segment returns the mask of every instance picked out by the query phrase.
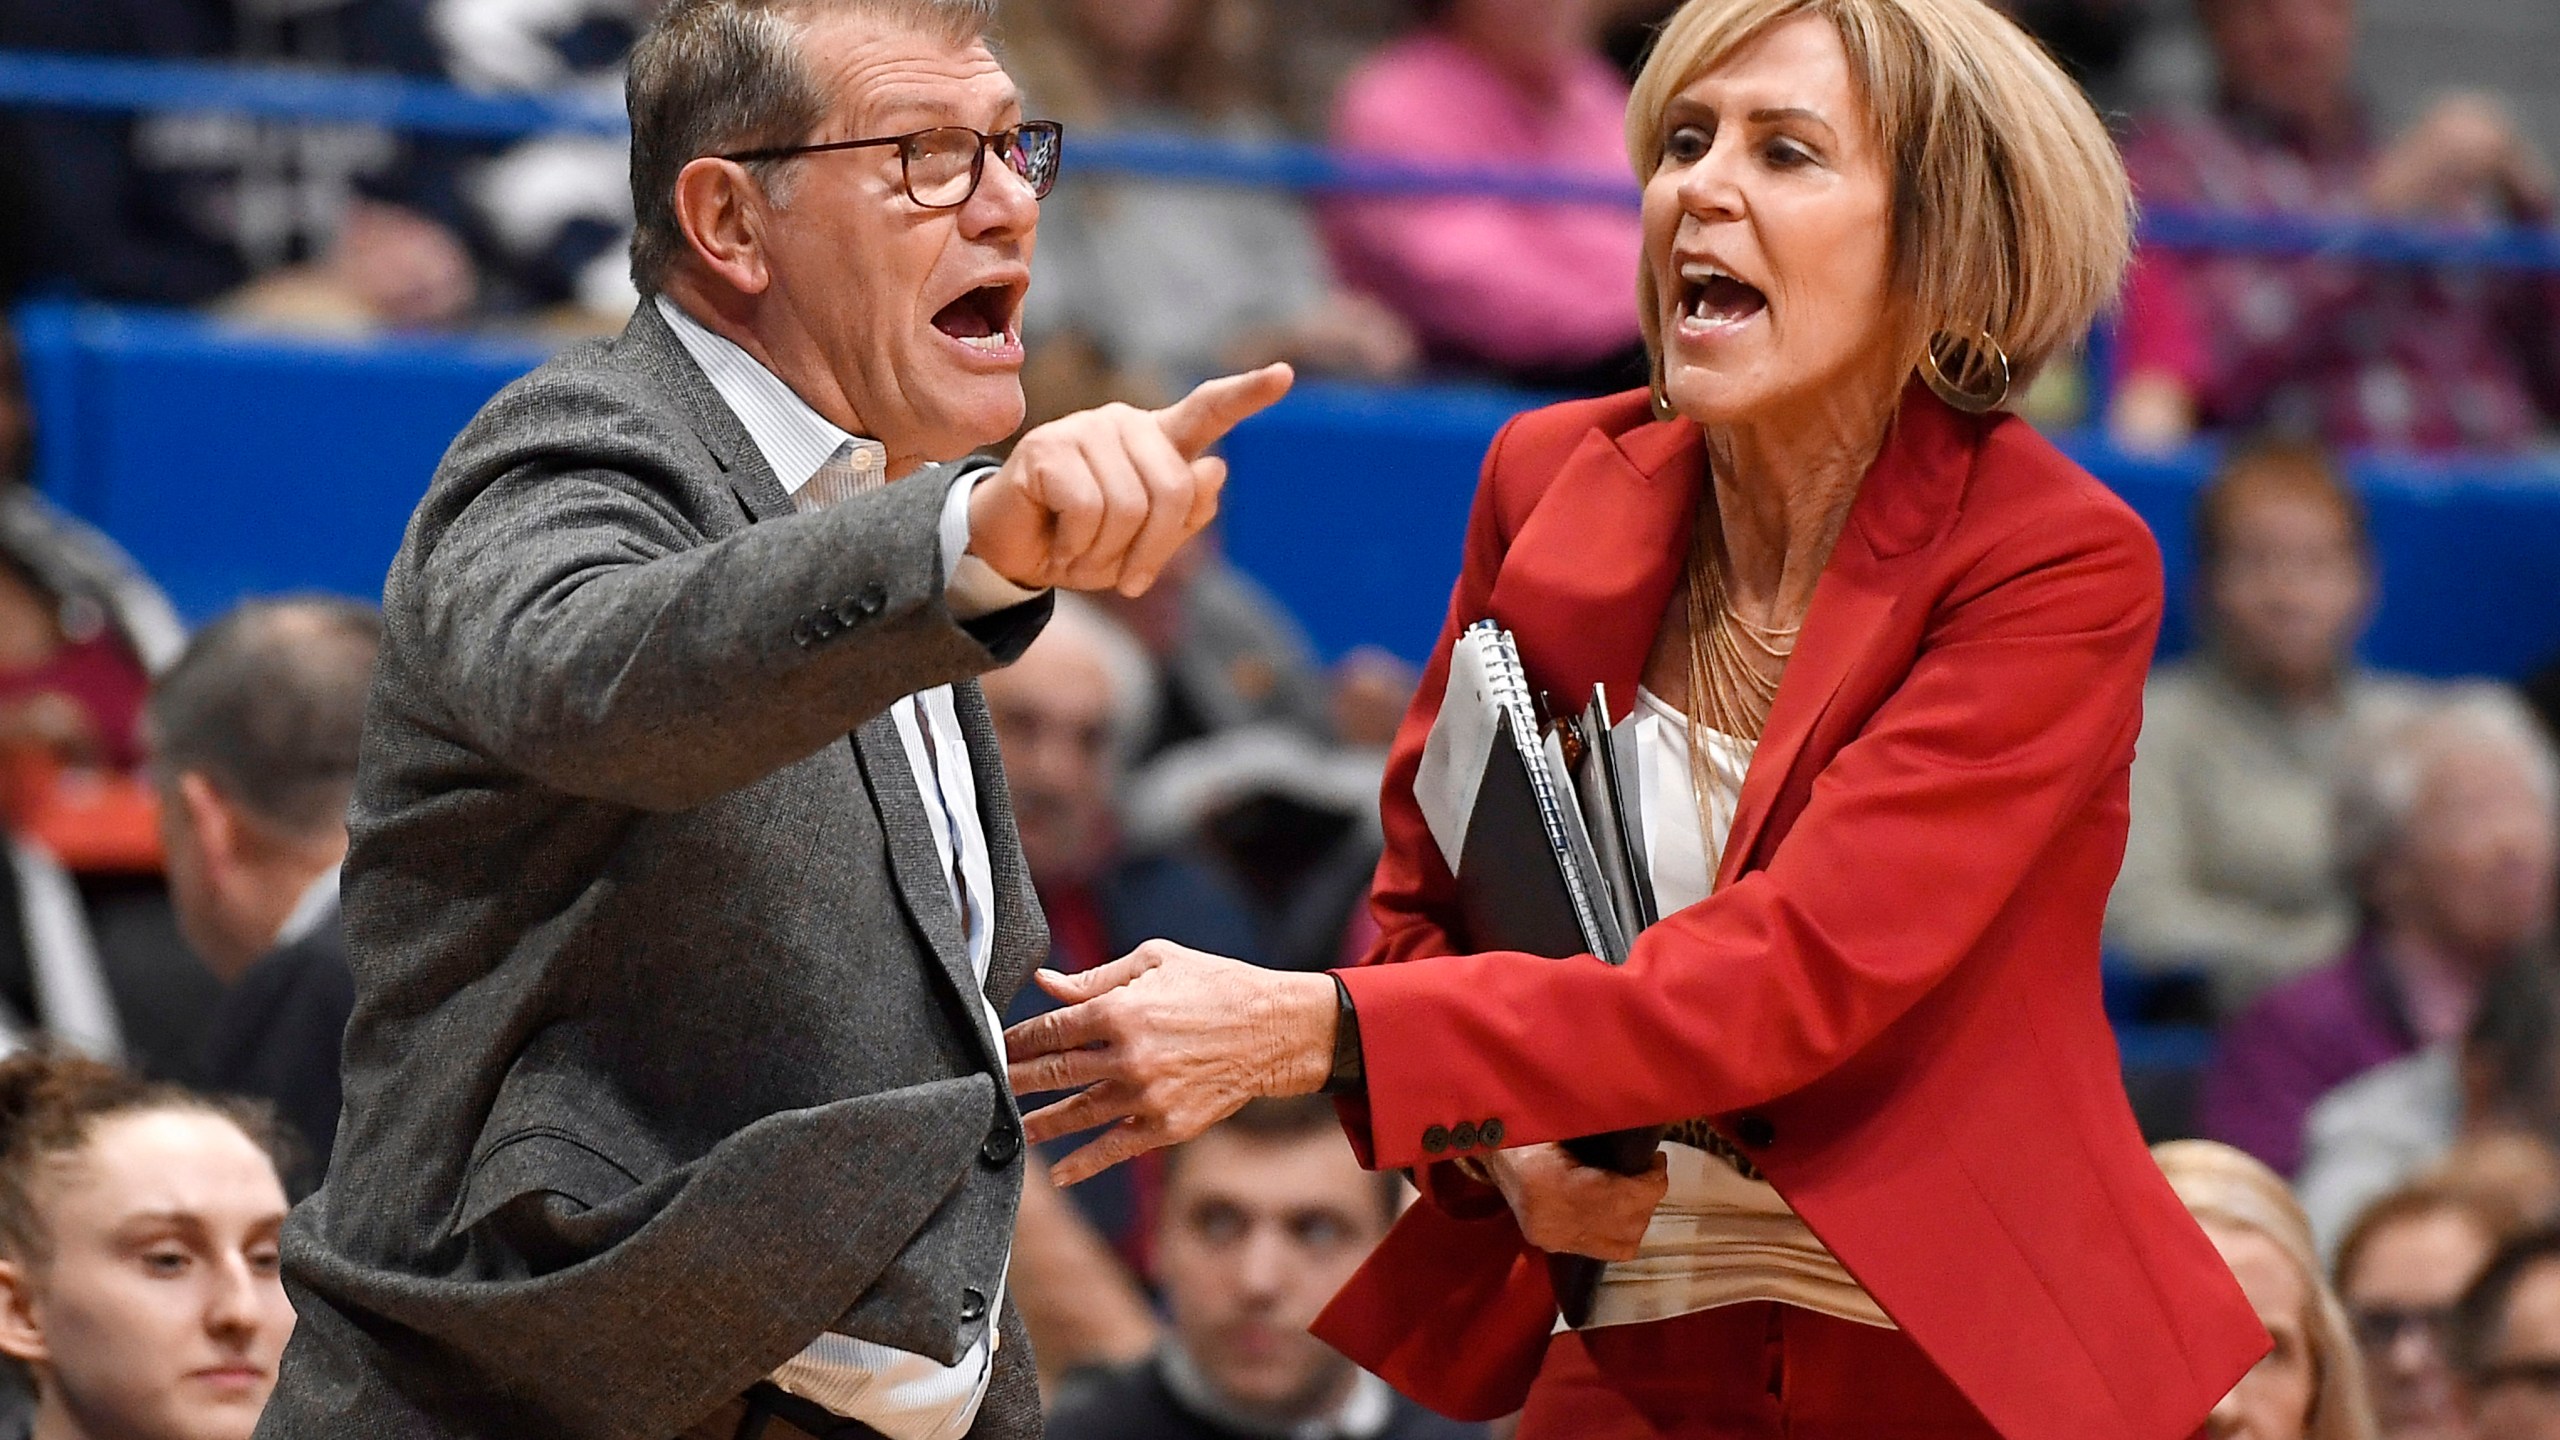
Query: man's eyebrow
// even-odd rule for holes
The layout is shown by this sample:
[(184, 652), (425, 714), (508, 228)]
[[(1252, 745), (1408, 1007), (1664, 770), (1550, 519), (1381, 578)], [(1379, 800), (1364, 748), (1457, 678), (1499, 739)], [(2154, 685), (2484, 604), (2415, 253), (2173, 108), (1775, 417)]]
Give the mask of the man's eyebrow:
[[(946, 93), (910, 89), (889, 91), (876, 99), (869, 113), (879, 117), (878, 123), (887, 124), (907, 115), (954, 122), (964, 107)], [(1022, 107), (1022, 97), (1017, 89), (1009, 89), (998, 100), (996, 111), (999, 115), (1019, 112)]]

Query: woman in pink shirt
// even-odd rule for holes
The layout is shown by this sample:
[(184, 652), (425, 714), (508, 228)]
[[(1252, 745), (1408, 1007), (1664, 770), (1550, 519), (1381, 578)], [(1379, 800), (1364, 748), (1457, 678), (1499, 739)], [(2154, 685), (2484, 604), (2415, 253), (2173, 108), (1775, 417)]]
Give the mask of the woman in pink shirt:
[[(1454, 195), (1446, 198), (1389, 197), (1336, 203), (1327, 214), (1329, 238), (1340, 275), (1398, 311), (1416, 329), (1433, 363), (1544, 388), (1611, 390), (1647, 383), (1634, 294), (1627, 280), (1639, 259), (1639, 219), (1632, 203), (1538, 203)], [(1623, 181), (1627, 83), (1594, 46), (1590, 0), (1439, 0), (1426, 28), (1377, 54), (1348, 79), (1337, 106), (1332, 139), (1341, 149), (1406, 163), (1475, 166), (1511, 165)]]

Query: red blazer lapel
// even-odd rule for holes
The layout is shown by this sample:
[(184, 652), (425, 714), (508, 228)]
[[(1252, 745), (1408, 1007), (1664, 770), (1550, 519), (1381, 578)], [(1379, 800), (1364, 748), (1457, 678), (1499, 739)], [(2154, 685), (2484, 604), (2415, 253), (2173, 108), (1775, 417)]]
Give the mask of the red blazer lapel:
[(1510, 542), (1489, 600), (1489, 609), (1514, 635), (1531, 682), (1549, 694), (1558, 711), (1579, 711), (1596, 681), (1607, 684), (1617, 717), (1627, 712), (1665, 607), (1683, 572), (1704, 478), (1703, 438), (1695, 425), (1675, 422), (1644, 425), (1615, 439), (1595, 427), (1570, 454)]
[[(1815, 592), (1739, 797), (1716, 882), (1718, 890), (1735, 881), (1749, 864), (1762, 831), (1819, 721), (1844, 682), (1887, 633), (1884, 620), (1920, 568), (1917, 561), (1954, 518), (1980, 432), (1980, 423), (1951, 410), (1915, 382), (1907, 391), (1884, 448), (1864, 480)], [(1829, 760), (1825, 753), (1809, 758), (1817, 766)]]

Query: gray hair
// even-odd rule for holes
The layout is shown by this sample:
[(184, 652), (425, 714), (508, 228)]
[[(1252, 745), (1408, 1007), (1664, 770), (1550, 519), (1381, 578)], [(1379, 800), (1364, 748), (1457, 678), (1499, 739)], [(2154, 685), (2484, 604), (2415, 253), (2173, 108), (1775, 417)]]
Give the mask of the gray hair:
[(158, 678), (147, 704), (145, 722), (155, 765), (165, 783), (188, 771), (204, 774), (229, 801), (277, 830), (303, 838), (342, 824), (355, 772), (368, 690), (382, 635), (379, 616), (371, 607), (337, 597), (313, 597), (245, 602), (194, 636), (176, 662)]
[(2521, 762), (2544, 804), (2560, 810), (2560, 759), (2542, 726), (2523, 702), (2504, 686), (2468, 682), (2408, 708), (2395, 707), (2348, 739), (2337, 797), (2337, 855), (2347, 876), (2360, 885), (2387, 856), (2407, 827), (2432, 772), (2451, 754), (2479, 748), (2501, 749)]
[[(807, 18), (830, 13), (864, 14), (965, 40), (986, 34), (995, 19), (996, 0), (672, 0), (637, 42), (630, 56), (625, 92), (631, 130), (630, 175), (636, 221), (631, 246), (631, 278), (644, 296), (656, 293), (685, 245), (674, 209), (675, 182), (686, 163), (707, 155), (799, 143), (825, 119), (831, 99), (805, 66), (799, 44)], [(747, 168), (770, 188), (786, 160), (754, 162)], [(787, 193), (775, 190), (776, 203), (787, 203)]]
[(1039, 644), (1058, 636), (1090, 645), (1110, 687), (1109, 706), (1110, 738), (1114, 762), (1126, 766), (1153, 730), (1160, 698), (1156, 667), (1141, 644), (1118, 622), (1091, 600), (1062, 590), (1055, 595), (1055, 610)]

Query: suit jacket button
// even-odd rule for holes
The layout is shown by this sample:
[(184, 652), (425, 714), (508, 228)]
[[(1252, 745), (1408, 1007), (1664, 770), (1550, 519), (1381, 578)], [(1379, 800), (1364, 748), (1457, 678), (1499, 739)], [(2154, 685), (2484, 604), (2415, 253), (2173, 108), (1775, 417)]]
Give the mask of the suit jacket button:
[(875, 616), (885, 609), (887, 597), (885, 587), (876, 581), (865, 586), (855, 601), (860, 612), (866, 616)]
[(1500, 1117), (1487, 1118), (1478, 1128), (1477, 1137), (1479, 1145), (1487, 1149), (1500, 1149), (1505, 1127)]
[(1472, 1150), (1476, 1145), (1479, 1137), (1477, 1127), (1471, 1122), (1462, 1122), (1449, 1133), (1449, 1144), (1453, 1150), (1462, 1151)]
[(1452, 1137), (1448, 1129), (1442, 1125), (1434, 1124), (1426, 1129), (1422, 1137), (1422, 1147), (1428, 1153), (1436, 1155), (1446, 1153), (1449, 1149)]
[(1742, 1144), (1755, 1149), (1768, 1147), (1774, 1143), (1775, 1131), (1771, 1122), (1763, 1115), (1752, 1113), (1739, 1116), (1734, 1123), (1735, 1138)]
[(790, 636), (798, 647), (805, 649), (812, 645), (815, 638), (812, 633), (810, 623), (805, 616), (794, 624)]
[(835, 605), (833, 612), (834, 618), (842, 625), (849, 628), (869, 613), (860, 608), (854, 597), (846, 597)]
[(842, 628), (829, 610), (821, 609), (812, 613), (805, 622), (809, 627), (811, 633), (815, 639), (824, 640), (831, 638)]
[(1009, 1164), (1020, 1152), (1021, 1142), (1019, 1133), (1009, 1124), (1001, 1121), (988, 1134), (978, 1154), (982, 1164), (992, 1169), (1001, 1168)]
[(989, 1304), (986, 1294), (976, 1287), (966, 1287), (963, 1292), (959, 1318), (966, 1324), (975, 1324), (985, 1320)]

